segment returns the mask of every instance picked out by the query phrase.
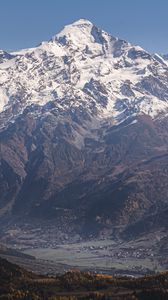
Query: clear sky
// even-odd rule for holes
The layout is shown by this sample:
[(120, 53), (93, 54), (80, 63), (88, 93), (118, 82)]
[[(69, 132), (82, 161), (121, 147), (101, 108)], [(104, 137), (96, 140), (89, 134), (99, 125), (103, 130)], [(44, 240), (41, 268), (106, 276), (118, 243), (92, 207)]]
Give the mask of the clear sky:
[(44, 40), (47, 40), (56, 33), (60, 31), (65, 25), (71, 23), (76, 20), (82, 18), (88, 19), (99, 27), (107, 31), (113, 35), (125, 39), (134, 44), (139, 45), (151, 52), (168, 53), (168, 0), (4, 0), (0, 1), (0, 48), (8, 51), (35, 46)]

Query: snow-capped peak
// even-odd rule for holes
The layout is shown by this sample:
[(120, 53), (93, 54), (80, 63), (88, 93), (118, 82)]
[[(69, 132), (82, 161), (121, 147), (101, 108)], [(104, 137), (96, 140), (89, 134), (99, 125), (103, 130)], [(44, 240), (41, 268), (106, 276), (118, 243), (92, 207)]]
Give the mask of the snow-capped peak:
[(83, 18), (80, 19), (75, 21), (70, 25), (67, 26), (93, 26), (93, 23), (87, 19)]
[(52, 41), (54, 41), (58, 42), (62, 45), (65, 46), (72, 45), (78, 47), (82, 47), (94, 43), (94, 39), (92, 35), (92, 29), (94, 26), (90, 21), (83, 19), (81, 19), (69, 25), (65, 26), (61, 32), (55, 35), (52, 39)]
[(134, 46), (127, 42), (114, 37), (97, 27), (89, 21), (84, 19), (80, 19), (72, 24), (65, 26), (63, 30), (57, 34), (48, 42), (43, 42), (37, 47), (23, 50), (10, 54), (4, 56), (4, 52), (2, 53), (2, 60), (0, 63), (0, 110), (14, 112), (16, 115), (24, 110), (24, 108), (32, 104), (37, 104), (42, 106), (49, 102), (53, 101), (57, 107), (65, 110), (71, 108), (84, 106), (88, 110), (96, 112), (101, 118), (110, 117), (117, 123), (122, 121), (132, 114), (147, 113), (153, 117), (157, 116), (160, 112), (168, 110), (168, 100), (167, 79), (168, 67), (163, 62), (159, 56), (150, 55), (147, 51), (138, 46)]
[(69, 35), (70, 33), (73, 34), (78, 34), (82, 32), (85, 32), (85, 34), (90, 33), (93, 26), (94, 26), (89, 20), (85, 19), (80, 19), (76, 21), (71, 24), (65, 26), (61, 32), (55, 35), (52, 39), (54, 40), (58, 38), (59, 37)]

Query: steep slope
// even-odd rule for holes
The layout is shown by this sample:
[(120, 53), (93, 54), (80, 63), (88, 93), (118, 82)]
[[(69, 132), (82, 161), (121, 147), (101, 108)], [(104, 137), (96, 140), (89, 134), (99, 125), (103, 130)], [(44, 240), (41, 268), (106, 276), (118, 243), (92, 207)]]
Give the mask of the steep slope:
[[(167, 131), (168, 125), (167, 113), (168, 109), (168, 67), (166, 61), (158, 55), (151, 55), (140, 47), (131, 45), (127, 42), (111, 36), (98, 28), (88, 21), (82, 19), (66, 27), (49, 41), (43, 43), (35, 48), (22, 50), (18, 52), (3, 56), (0, 65), (0, 124), (1, 128), (0, 135), (0, 215), (12, 217), (21, 215), (28, 218), (51, 220), (64, 230), (74, 234), (88, 235), (93, 234), (100, 235), (103, 231), (107, 234), (116, 234), (116, 230), (124, 236), (135, 235), (144, 232), (144, 227), (139, 225), (144, 222), (146, 230), (151, 230), (167, 228), (167, 222), (160, 217), (168, 207), (167, 167), (168, 147)], [(156, 222), (156, 216), (162, 220)]]
[(161, 56), (167, 61), (168, 59), (168, 54), (166, 54)]
[(55, 103), (57, 109), (66, 110), (70, 108), (79, 108), (79, 106), (83, 106), (93, 113), (98, 115), (103, 118), (108, 117), (112, 118), (115, 123), (125, 120), (128, 115), (134, 113), (146, 113), (152, 116), (156, 116), (160, 112), (167, 111), (167, 105), (166, 100), (168, 96), (167, 83), (167, 73), (168, 68), (164, 61), (160, 61), (138, 46), (133, 46), (127, 42), (113, 37), (96, 27), (88, 21), (82, 19), (66, 27), (48, 42), (44, 42), (36, 48), (24, 50), (6, 56), (0, 65), (0, 77), (1, 111), (6, 113), (2, 125), (8, 120), (12, 120), (18, 113), (23, 111), (26, 106), (39, 104), (41, 106), (51, 101)]

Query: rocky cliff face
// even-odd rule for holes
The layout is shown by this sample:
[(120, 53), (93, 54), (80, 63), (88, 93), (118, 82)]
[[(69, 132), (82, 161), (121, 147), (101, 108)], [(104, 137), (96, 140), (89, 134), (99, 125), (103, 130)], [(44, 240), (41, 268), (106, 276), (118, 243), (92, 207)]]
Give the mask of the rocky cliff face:
[(125, 237), (156, 228), (167, 228), (167, 223), (164, 215), (168, 208), (168, 188), (167, 184), (168, 172), (167, 164), (168, 154), (168, 121), (167, 117), (168, 103), (168, 62), (158, 55), (151, 55), (140, 47), (131, 45), (125, 41), (113, 37), (96, 27), (87, 20), (80, 20), (68, 26), (48, 42), (44, 42), (36, 48), (23, 50), (19, 52), (9, 54), (0, 52), (0, 105), (1, 109), (0, 118), (0, 216), (24, 216), (28, 218), (58, 221), (73, 228), (74, 232), (85, 234), (106, 232), (113, 234), (117, 231)]

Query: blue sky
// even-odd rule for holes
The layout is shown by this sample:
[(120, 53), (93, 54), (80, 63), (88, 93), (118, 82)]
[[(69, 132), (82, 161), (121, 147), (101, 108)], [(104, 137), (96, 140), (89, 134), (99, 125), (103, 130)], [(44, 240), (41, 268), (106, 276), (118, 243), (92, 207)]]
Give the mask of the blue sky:
[(168, 0), (81, 0), (9, 0), (7, 1), (0, 1), (0, 48), (8, 51), (35, 46), (44, 40), (48, 40), (51, 36), (60, 31), (63, 26), (81, 18), (86, 18), (113, 35), (125, 39), (134, 44), (138, 44), (150, 52), (168, 53)]

